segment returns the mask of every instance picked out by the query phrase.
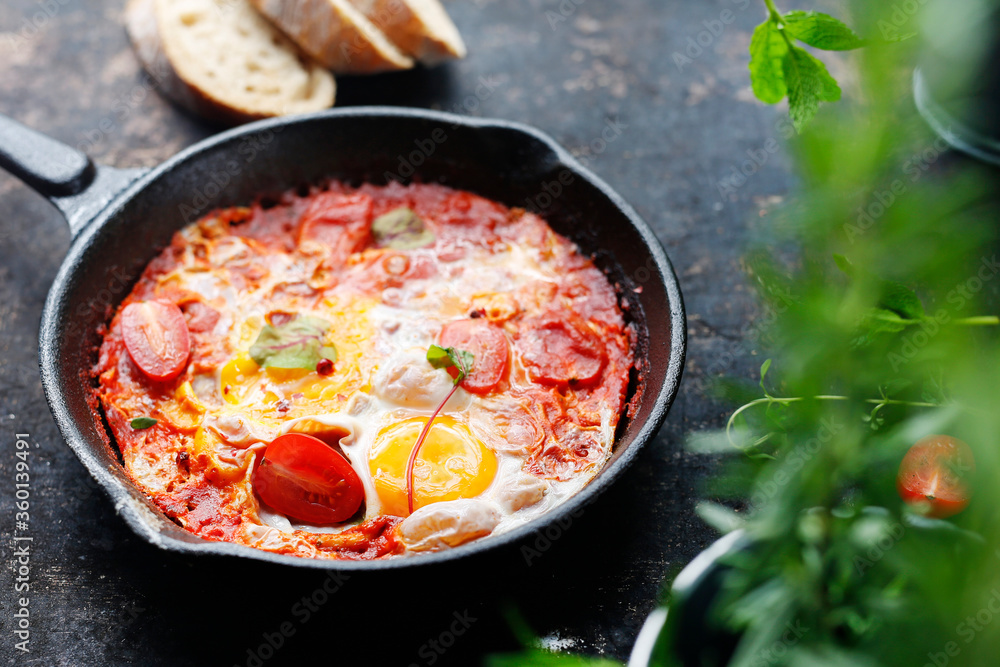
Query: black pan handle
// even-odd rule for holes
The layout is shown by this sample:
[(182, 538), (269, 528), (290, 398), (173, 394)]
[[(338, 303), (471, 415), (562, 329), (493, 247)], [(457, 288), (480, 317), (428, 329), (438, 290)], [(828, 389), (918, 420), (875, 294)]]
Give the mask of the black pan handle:
[(0, 114), (0, 166), (50, 200), (65, 216), (74, 237), (117, 195), (147, 170), (138, 169), (119, 169), (95, 165), (87, 155), (54, 139), (29, 128), (10, 118)]

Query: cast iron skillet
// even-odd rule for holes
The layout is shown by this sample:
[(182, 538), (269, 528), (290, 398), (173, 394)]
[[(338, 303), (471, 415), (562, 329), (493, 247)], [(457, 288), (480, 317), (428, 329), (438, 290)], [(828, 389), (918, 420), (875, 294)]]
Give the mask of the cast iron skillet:
[[(580, 509), (616, 480), (660, 427), (679, 388), (686, 347), (686, 319), (677, 279), (663, 250), (649, 227), (623, 199), (546, 135), (530, 127), (506, 121), (484, 120), (424, 110), (383, 107), (358, 107), (253, 123), (209, 138), (151, 170), (122, 170), (93, 165), (84, 154), (0, 116), (0, 165), (45, 195), (63, 212), (75, 237), (45, 304), (40, 330), (40, 367), (45, 394), (60, 432), (133, 530), (154, 545), (177, 553), (234, 555), (274, 563), (339, 570), (382, 570), (438, 563), (516, 543)], [(366, 562), (314, 560), (274, 554), (235, 544), (203, 540), (169, 520), (127, 478), (108, 430), (89, 393), (91, 369), (100, 340), (98, 332), (148, 264), (181, 227), (215, 208), (249, 203), (262, 194), (279, 193), (329, 176), (355, 182), (385, 183), (389, 178), (439, 182), (514, 206), (539, 209), (554, 229), (575, 241), (608, 274), (631, 321), (637, 327), (639, 371), (633, 375), (634, 412), (619, 428), (612, 459), (588, 486), (563, 505), (523, 527), (448, 551), (409, 558)]]

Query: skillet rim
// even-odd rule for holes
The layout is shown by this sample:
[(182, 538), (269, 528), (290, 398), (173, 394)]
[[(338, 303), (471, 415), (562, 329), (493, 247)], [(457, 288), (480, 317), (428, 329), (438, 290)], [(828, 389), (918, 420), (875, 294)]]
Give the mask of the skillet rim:
[[(416, 108), (384, 106), (358, 106), (258, 121), (213, 135), (185, 149), (145, 172), (118, 194), (79, 231), (62, 262), (45, 301), (39, 333), (39, 362), (44, 394), (61, 435), (90, 474), (112, 500), (116, 511), (136, 534), (167, 552), (197, 555), (234, 556), (275, 564), (334, 571), (379, 571), (436, 565), (516, 545), (560, 518), (577, 514), (595, 500), (631, 466), (641, 449), (655, 437), (679, 391), (687, 349), (686, 314), (678, 278), (659, 240), (646, 222), (616, 191), (581, 163), (549, 135), (527, 124), (502, 119), (482, 118)], [(641, 237), (645, 252), (654, 264), (666, 292), (670, 319), (670, 351), (664, 382), (655, 396), (649, 416), (631, 442), (614, 462), (602, 469), (599, 475), (563, 504), (515, 529), (447, 550), (402, 558), (362, 561), (305, 558), (269, 552), (236, 543), (206, 540), (196, 543), (186, 542), (160, 532), (149, 521), (153, 511), (133, 498), (125, 482), (102, 465), (90, 451), (92, 444), (83, 434), (69, 411), (57, 354), (60, 322), (69, 305), (67, 294), (82, 263), (81, 259), (100, 229), (119, 213), (126, 203), (139, 196), (154, 181), (167, 175), (179, 165), (198, 159), (202, 154), (233, 139), (273, 129), (353, 117), (379, 117), (389, 119), (414, 119), (461, 126), (475, 130), (500, 129), (527, 135), (545, 146), (558, 165), (592, 186), (624, 216)]]

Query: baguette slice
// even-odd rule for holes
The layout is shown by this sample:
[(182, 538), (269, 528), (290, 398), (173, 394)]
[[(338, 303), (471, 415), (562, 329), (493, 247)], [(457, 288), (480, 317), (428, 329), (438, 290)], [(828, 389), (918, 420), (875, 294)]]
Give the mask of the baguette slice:
[(359, 11), (346, 0), (251, 0), (257, 9), (322, 65), (340, 74), (363, 74), (410, 69), (415, 62), (401, 51)]
[(404, 52), (426, 65), (432, 66), (447, 60), (465, 57), (467, 50), (459, 32), (439, 0), (348, 0), (381, 30)]
[(139, 58), (163, 93), (181, 105), (209, 119), (228, 124), (235, 124), (268, 117), (320, 110), (332, 106), (335, 95), (335, 83), (332, 75), (300, 52), (294, 44), (256, 12), (247, 0), (131, 0), (126, 9), (126, 27)]

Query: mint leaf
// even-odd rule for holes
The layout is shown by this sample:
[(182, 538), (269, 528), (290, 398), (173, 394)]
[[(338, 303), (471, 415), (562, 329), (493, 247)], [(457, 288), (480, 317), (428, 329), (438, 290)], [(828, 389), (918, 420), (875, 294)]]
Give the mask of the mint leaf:
[(298, 315), (279, 325), (267, 324), (262, 330), (249, 352), (254, 361), (263, 368), (271, 367), (275, 368), (316, 370), (318, 362), (322, 359), (327, 359), (334, 363), (337, 359), (336, 347), (324, 345), (324, 338), (330, 327), (329, 323), (319, 318)]
[(840, 99), (841, 93), (839, 86), (829, 74), (824, 64), (799, 47), (792, 47), (785, 56), (783, 63), (784, 82), (787, 87), (789, 102), (789, 112), (795, 128), (800, 131), (815, 115), (820, 101), (835, 101)]
[(429, 363), (435, 368), (449, 368), (453, 367), (458, 369), (458, 375), (454, 380), (454, 384), (459, 384), (472, 370), (474, 359), (474, 355), (468, 351), (451, 347), (443, 348), (437, 345), (431, 345), (428, 349), (426, 357)]
[(873, 308), (869, 314), (865, 317), (865, 327), (869, 333), (893, 333), (901, 331), (905, 329), (915, 321), (911, 318), (903, 317), (891, 310), (883, 308)]
[(883, 279), (870, 272), (856, 269), (849, 259), (842, 255), (834, 254), (834, 259), (837, 265), (842, 271), (853, 279), (857, 278), (866, 279), (871, 282), (878, 291), (876, 306), (867, 317), (868, 323), (874, 332), (890, 332), (901, 331), (906, 327), (926, 317), (926, 313), (921, 301), (916, 292), (900, 282)]
[(427, 229), (422, 219), (412, 210), (406, 207), (401, 207), (388, 212), (375, 219), (372, 224), (372, 232), (377, 244), (381, 247), (386, 247), (399, 250), (412, 249), (428, 245), (435, 241), (435, 235)]
[(150, 428), (159, 422), (157, 419), (149, 417), (138, 417), (131, 420), (130, 423), (131, 428), (135, 430), (142, 430)]
[(879, 307), (897, 314), (902, 318), (910, 320), (919, 320), (924, 318), (926, 314), (923, 305), (915, 291), (898, 282), (883, 280), (881, 284), (881, 292), (878, 303)]
[(826, 14), (818, 12), (793, 11), (785, 14), (782, 18), (786, 30), (789, 35), (813, 47), (825, 50), (852, 50), (864, 46), (865, 42), (840, 20)]
[(434, 368), (446, 368), (454, 366), (455, 364), (447, 349), (436, 345), (431, 345), (428, 350), (426, 357)]
[(775, 23), (769, 20), (757, 26), (753, 33), (750, 45), (750, 61), (749, 65), (752, 88), (756, 97), (765, 103), (774, 104), (782, 100), (787, 93), (782, 63), (788, 51), (788, 45)]

